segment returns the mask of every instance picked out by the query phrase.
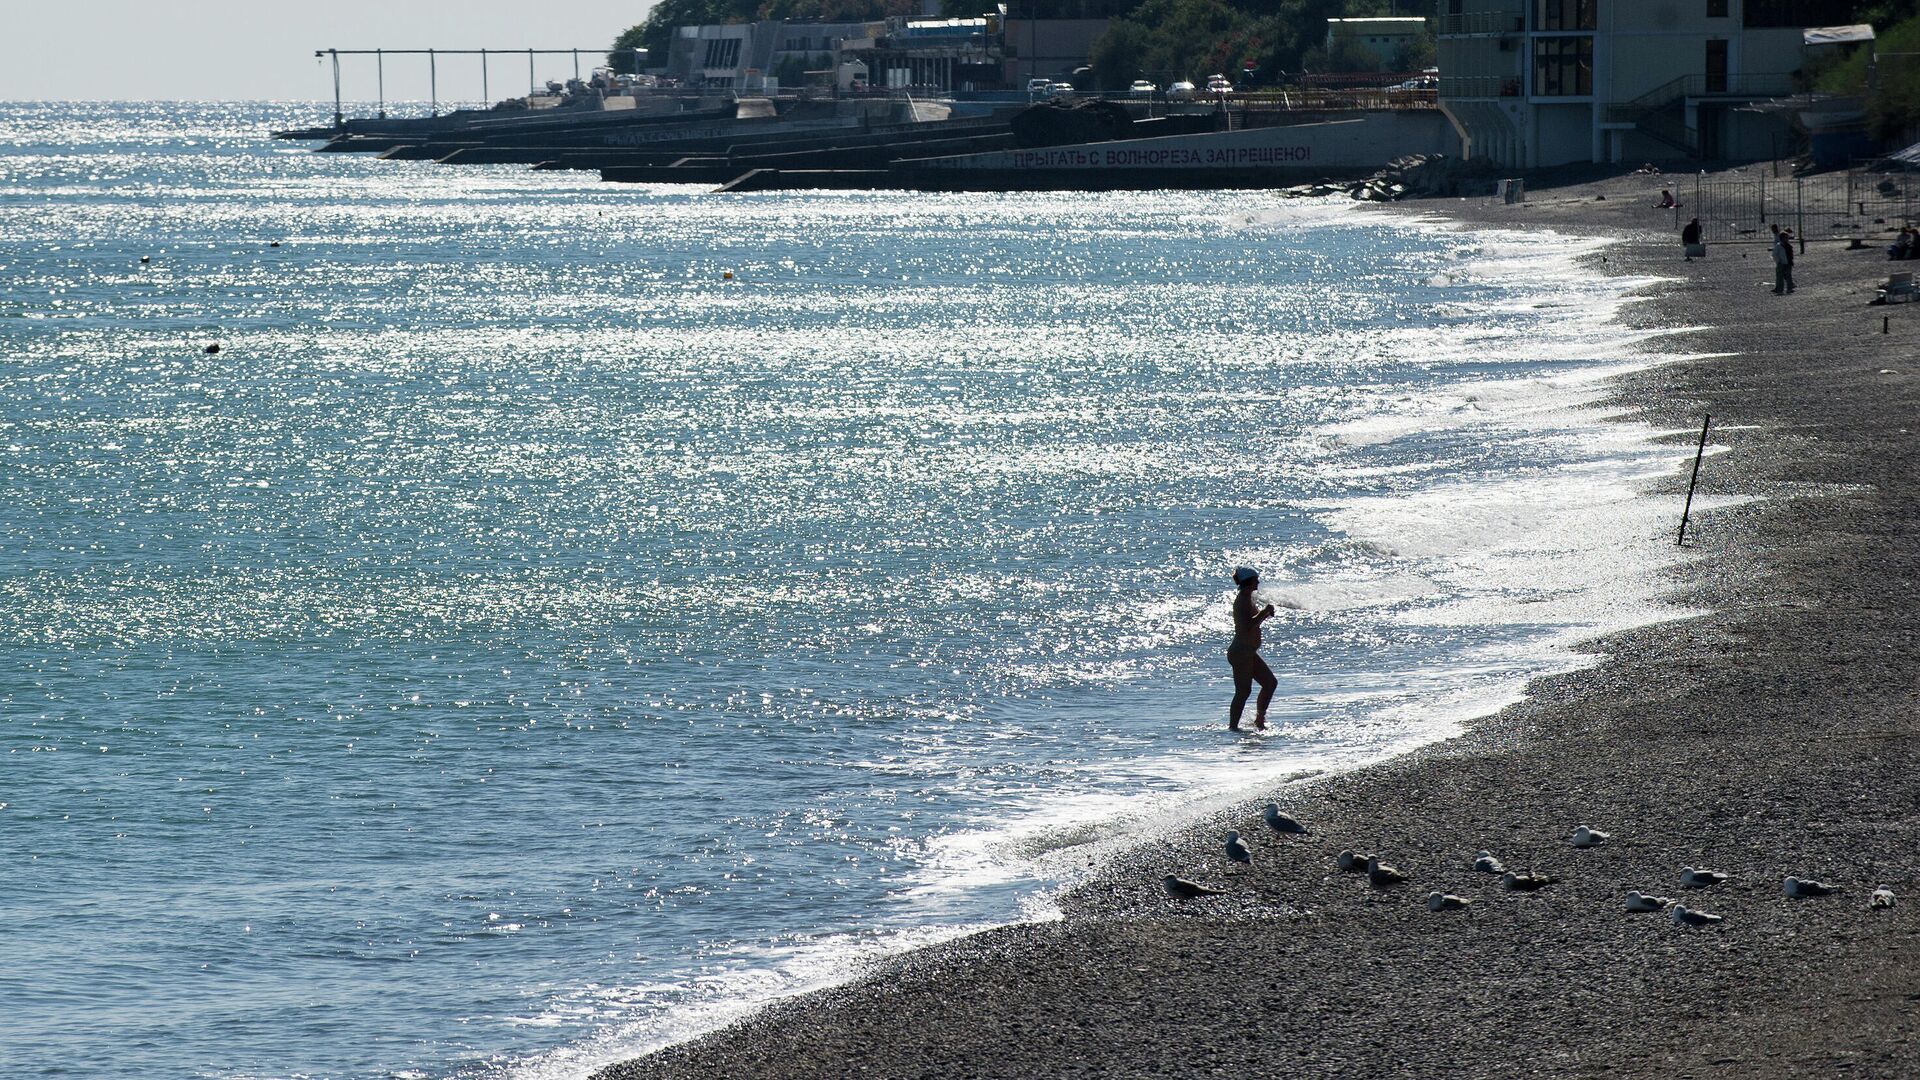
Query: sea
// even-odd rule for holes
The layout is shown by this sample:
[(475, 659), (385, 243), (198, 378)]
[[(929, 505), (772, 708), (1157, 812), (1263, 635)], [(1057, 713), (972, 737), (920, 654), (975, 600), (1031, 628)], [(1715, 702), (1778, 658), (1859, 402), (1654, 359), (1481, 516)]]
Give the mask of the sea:
[[(848, 979), (898, 951), (1013, 921), (1057, 918), (1059, 895), (1115, 854), (1206, 815), (1434, 740), (1523, 696), (1528, 679), (1592, 663), (1582, 640), (1661, 618), (1680, 507), (1648, 486), (1689, 466), (1693, 446), (1607, 415), (1605, 377), (1670, 357), (1615, 319), (1640, 281), (1595, 272), (1599, 241), (1544, 232), (1463, 229), (1415, 212), (1254, 192), (971, 194), (836, 192), (717, 195), (700, 186), (601, 184), (595, 174), (377, 161), (268, 138), (331, 112), (316, 103), (0, 103), (0, 1001), (0, 1072), (10, 1078), (565, 1078), (723, 1025), (778, 997)], [(1258, 567), (1278, 696), (1265, 734), (1227, 732), (1230, 574)]]

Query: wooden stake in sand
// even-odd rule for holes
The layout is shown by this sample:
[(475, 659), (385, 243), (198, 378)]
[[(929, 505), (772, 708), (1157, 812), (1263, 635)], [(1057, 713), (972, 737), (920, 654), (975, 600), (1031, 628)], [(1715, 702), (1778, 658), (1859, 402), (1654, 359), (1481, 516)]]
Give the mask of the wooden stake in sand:
[(1684, 546), (1685, 533), (1690, 513), (1690, 507), (1697, 481), (1711, 419), (1710, 414), (1703, 414), (1703, 424), (1682, 518), (1678, 532), (1677, 545)]

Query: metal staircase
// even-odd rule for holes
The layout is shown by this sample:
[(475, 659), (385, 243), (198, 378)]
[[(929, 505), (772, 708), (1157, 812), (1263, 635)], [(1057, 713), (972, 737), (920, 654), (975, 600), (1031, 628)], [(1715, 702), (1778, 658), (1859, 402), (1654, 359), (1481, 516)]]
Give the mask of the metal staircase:
[(1721, 75), (1691, 74), (1675, 78), (1627, 102), (1606, 107), (1605, 121), (1612, 124), (1632, 124), (1638, 133), (1691, 157), (1702, 156), (1698, 132), (1686, 124), (1689, 106), (1704, 103), (1728, 103), (1787, 95), (1793, 92), (1791, 75), (1770, 73), (1730, 74)]

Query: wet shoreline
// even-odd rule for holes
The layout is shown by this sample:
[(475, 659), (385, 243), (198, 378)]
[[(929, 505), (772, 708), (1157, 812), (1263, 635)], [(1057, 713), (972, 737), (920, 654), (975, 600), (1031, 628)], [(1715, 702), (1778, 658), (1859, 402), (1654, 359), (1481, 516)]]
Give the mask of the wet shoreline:
[[(1598, 667), (1536, 681), (1527, 701), (1470, 725), (1464, 735), (1363, 770), (1293, 785), (1275, 794), (1314, 834), (1282, 841), (1250, 814), (1210, 821), (1135, 852), (1066, 898), (1064, 920), (999, 929), (906, 956), (849, 985), (781, 1003), (723, 1031), (602, 1072), (600, 1076), (1461, 1075), (1901, 1075), (1916, 1055), (1912, 994), (1920, 993), (1920, 815), (1920, 636), (1915, 635), (1920, 566), (1913, 535), (1920, 473), (1909, 426), (1920, 413), (1920, 317), (1864, 306), (1887, 267), (1879, 253), (1812, 244), (1793, 297), (1773, 297), (1763, 247), (1716, 247), (1705, 262), (1682, 263), (1667, 215), (1647, 209), (1659, 178), (1625, 177), (1535, 192), (1522, 207), (1444, 200), (1392, 208), (1479, 224), (1620, 237), (1592, 270), (1669, 278), (1624, 311), (1628, 328), (1680, 330), (1668, 345), (1700, 357), (1617, 377), (1610, 406), (1691, 446), (1702, 411), (1714, 413), (1720, 454), (1701, 474), (1702, 493), (1758, 500), (1694, 516), (1689, 542), (1699, 559), (1676, 572), (1672, 600), (1713, 613), (1594, 641)], [(1716, 928), (1690, 929), (1623, 908), (1628, 888), (1676, 896), (1727, 918)], [(1537, 894), (1507, 893), (1469, 867), (1476, 848), (1561, 879)], [(1375, 851), (1413, 876), (1412, 884), (1378, 892), (1332, 865), (1339, 848)], [(1174, 902), (1159, 887), (1169, 871), (1230, 887), (1223, 898)], [(1228, 826), (1257, 839), (1255, 868), (1233, 874), (1217, 850)], [(1802, 902), (1781, 895), (1788, 873), (1840, 883), (1841, 895)], [(1727, 870), (1734, 880), (1696, 897), (1679, 889), (1681, 865)], [(1474, 898), (1466, 912), (1430, 914), (1420, 902), (1430, 888)], [(1576, 851), (1566, 837), (1582, 823), (1614, 833), (1606, 846)], [(1868, 912), (1866, 894), (1884, 883), (1903, 899), (1892, 911)], [(1684, 473), (1668, 483), (1677, 516)]]

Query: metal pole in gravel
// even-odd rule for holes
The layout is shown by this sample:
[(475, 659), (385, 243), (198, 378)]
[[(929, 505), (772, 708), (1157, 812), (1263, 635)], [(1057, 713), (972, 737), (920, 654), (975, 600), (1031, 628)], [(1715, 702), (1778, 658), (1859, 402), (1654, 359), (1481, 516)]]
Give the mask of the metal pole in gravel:
[(1677, 539), (1677, 546), (1684, 546), (1684, 539), (1690, 513), (1690, 507), (1698, 477), (1711, 418), (1710, 414), (1703, 414), (1703, 424), (1684, 508)]

